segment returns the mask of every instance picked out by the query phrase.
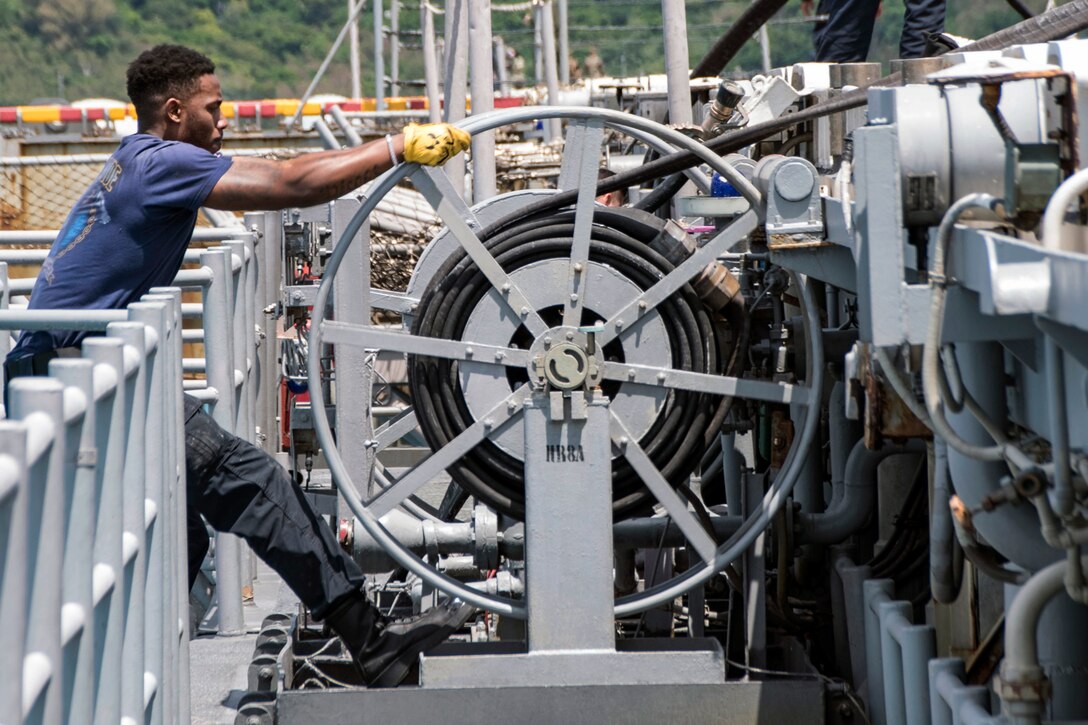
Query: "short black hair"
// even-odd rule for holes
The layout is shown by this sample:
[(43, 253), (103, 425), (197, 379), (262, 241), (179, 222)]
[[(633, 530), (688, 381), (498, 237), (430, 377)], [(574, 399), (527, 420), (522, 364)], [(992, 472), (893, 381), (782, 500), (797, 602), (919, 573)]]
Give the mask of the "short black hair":
[(198, 88), (200, 77), (215, 72), (215, 65), (207, 56), (184, 46), (168, 44), (160, 44), (140, 54), (127, 68), (127, 92), (136, 109), (137, 116), (149, 119), (157, 112), (159, 107), (167, 98), (174, 97), (185, 100)]
[[(598, 172), (598, 184), (609, 179), (616, 176), (617, 173), (606, 167), (599, 167)], [(627, 203), (627, 190), (625, 186), (610, 193), (615, 194), (621, 205)]]

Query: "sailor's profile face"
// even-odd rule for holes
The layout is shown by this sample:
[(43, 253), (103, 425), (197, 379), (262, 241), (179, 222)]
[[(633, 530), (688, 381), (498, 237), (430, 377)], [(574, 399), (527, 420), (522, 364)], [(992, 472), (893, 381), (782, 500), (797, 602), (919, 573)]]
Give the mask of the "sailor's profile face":
[(220, 83), (215, 74), (205, 74), (199, 80), (197, 90), (181, 103), (178, 140), (188, 143), (216, 154), (222, 146), (223, 131), (227, 125), (227, 120), (222, 115), (221, 108), (223, 100)]

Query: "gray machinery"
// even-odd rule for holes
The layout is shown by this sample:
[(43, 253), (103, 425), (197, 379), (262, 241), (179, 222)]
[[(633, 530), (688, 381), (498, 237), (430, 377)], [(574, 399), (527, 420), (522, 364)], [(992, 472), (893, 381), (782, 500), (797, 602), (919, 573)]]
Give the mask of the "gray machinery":
[[(303, 618), (296, 627), (276, 712), (282, 722), (331, 721), (365, 714), (374, 720), (476, 722), (493, 712), (524, 722), (857, 722), (888, 723), (1067, 722), (1088, 720), (1088, 588), (1084, 574), (1088, 492), (1088, 256), (1084, 220), (1088, 173), (1080, 170), (1088, 44), (1070, 41), (904, 66), (905, 86), (870, 88), (868, 110), (820, 118), (723, 159), (682, 133), (635, 116), (597, 109), (531, 108), (472, 117), (463, 126), (474, 133), (536, 118), (562, 118), (568, 127), (558, 188), (578, 192), (574, 205), (539, 211), (552, 191), (514, 192), (468, 208), (440, 171), (402, 165), (381, 178), (340, 233), (353, 240), (382, 196), (406, 179), (425, 196), (446, 225), (418, 261), (404, 292), (370, 291), (385, 324), (325, 315), (352, 244), (334, 245), (312, 304), (308, 367), (314, 430), (353, 522), (344, 539), (375, 580), (375, 600), (395, 612), (418, 609), (446, 595), (472, 602), (485, 612), (469, 633), (421, 658), (418, 688), (315, 692), (350, 678), (350, 668)], [(661, 153), (688, 150), (699, 196), (675, 201), (680, 213), (703, 221), (681, 224), (643, 210), (606, 208), (593, 203), (603, 142), (618, 131)], [(332, 427), (323, 412), (338, 393), (321, 375), (329, 347), (343, 354), (396, 354), (406, 359), (408, 409), (378, 429)], [(704, 127), (722, 129), (806, 107), (868, 77), (873, 68), (806, 64), (729, 88), (738, 116), (715, 109)], [(383, 453), (408, 434), (421, 435), (430, 450), (412, 467), (383, 466)], [(706, 196), (711, 171), (727, 181), (738, 196)]]

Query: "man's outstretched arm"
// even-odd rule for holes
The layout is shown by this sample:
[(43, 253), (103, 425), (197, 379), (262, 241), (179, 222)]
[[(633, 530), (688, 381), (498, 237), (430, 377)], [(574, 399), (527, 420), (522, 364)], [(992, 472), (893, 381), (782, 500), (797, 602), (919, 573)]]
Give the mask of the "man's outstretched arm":
[[(386, 139), (378, 139), (358, 147), (307, 154), (285, 161), (280, 161), (248, 157), (237, 157), (215, 186), (205, 201), (205, 206), (225, 210), (269, 210), (297, 206), (310, 206), (333, 200), (371, 181), (394, 165)], [(469, 134), (448, 124), (428, 124), (407, 126), (404, 133), (391, 137), (393, 154), (397, 160), (432, 165), (440, 165), (469, 146)]]

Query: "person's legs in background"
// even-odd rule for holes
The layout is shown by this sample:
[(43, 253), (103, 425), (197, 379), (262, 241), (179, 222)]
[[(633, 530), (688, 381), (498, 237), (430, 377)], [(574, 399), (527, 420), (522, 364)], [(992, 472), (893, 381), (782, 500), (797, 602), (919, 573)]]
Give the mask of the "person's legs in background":
[(815, 61), (820, 62), (862, 62), (866, 60), (871, 42), (877, 12), (881, 0), (823, 0), (817, 12), (829, 14), (829, 19), (821, 29), (814, 32), (816, 43)]
[(904, 19), (899, 52), (901, 58), (916, 58), (923, 57), (927, 41), (931, 35), (943, 32), (944, 26), (946, 5), (945, 0), (906, 0)]

